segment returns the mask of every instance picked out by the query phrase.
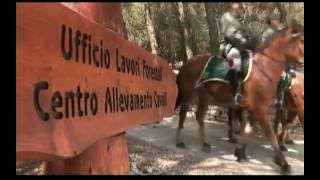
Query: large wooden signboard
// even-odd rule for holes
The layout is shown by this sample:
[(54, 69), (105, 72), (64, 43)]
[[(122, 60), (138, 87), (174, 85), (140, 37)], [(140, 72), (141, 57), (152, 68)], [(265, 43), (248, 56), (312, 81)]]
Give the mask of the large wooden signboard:
[(122, 37), (104, 26), (82, 16), (61, 4), (57, 3), (17, 3), (16, 8), (16, 115), (16, 154), (18, 160), (46, 160), (73, 157), (79, 154), (99, 140), (111, 136), (142, 123), (151, 123), (173, 114), (177, 91), (175, 83), (175, 77), (166, 61), (127, 41)]

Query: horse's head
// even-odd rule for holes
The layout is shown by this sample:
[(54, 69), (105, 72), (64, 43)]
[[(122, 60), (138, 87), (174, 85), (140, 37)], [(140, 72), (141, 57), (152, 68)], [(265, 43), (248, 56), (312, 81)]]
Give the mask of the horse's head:
[(280, 39), (283, 43), (284, 46), (281, 50), (283, 53), (285, 60), (289, 63), (295, 63), (293, 64), (300, 63), (298, 64), (304, 63), (304, 31), (302, 26), (296, 23), (290, 23), (292, 24), (285, 29), (284, 29), (282, 34), (280, 35)]

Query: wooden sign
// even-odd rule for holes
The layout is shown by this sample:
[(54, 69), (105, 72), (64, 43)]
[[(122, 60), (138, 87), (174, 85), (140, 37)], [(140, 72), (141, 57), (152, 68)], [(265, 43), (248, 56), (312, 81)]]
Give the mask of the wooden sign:
[(16, 137), (16, 155), (18, 160), (47, 160), (61, 158), (74, 157), (99, 140), (116, 134), (143, 123), (151, 123), (173, 114), (177, 93), (175, 77), (166, 61), (129, 42), (114, 32), (80, 15), (59, 3), (16, 3), (16, 10)]

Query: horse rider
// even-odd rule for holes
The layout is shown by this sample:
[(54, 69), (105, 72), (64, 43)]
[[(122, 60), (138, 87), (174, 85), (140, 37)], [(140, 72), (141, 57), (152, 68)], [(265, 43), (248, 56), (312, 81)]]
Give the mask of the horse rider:
[(278, 33), (279, 32), (284, 29), (284, 25), (281, 23), (279, 15), (273, 14), (269, 16), (268, 16), (266, 21), (267, 25), (267, 27), (263, 32), (261, 38), (261, 44), (265, 44), (270, 41), (273, 37), (275, 37)]
[(222, 34), (224, 38), (220, 45), (219, 50), (222, 56), (226, 58), (229, 63), (230, 68), (235, 73), (234, 78), (232, 83), (233, 85), (234, 101), (234, 105), (239, 106), (241, 103), (242, 98), (241, 91), (241, 58), (245, 55), (247, 55), (246, 49), (248, 45), (248, 38), (246, 38), (244, 32), (246, 32), (243, 26), (243, 20), (241, 16), (241, 11), (239, 3), (231, 3), (231, 7), (229, 11), (223, 14), (220, 19), (221, 28)]
[(292, 65), (287, 65), (285, 68), (284, 72), (282, 73), (281, 77), (277, 86), (276, 95), (277, 99), (276, 100), (276, 107), (281, 108), (283, 108), (284, 95), (286, 90), (290, 87), (292, 79), (296, 77), (296, 72), (295, 74), (294, 66)]

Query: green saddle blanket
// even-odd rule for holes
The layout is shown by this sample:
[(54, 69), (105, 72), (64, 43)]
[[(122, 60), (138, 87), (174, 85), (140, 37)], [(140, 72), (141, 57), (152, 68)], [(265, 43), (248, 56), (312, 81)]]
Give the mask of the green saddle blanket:
[[(228, 63), (224, 58), (217, 56), (214, 56), (210, 57), (205, 66), (196, 84), (196, 88), (197, 87), (206, 82), (211, 81), (219, 81), (227, 83), (230, 83), (232, 74), (229, 70)], [(241, 74), (242, 82), (245, 82), (248, 78), (250, 74), (252, 65), (252, 58), (249, 57), (247, 58), (242, 59), (241, 66)]]

